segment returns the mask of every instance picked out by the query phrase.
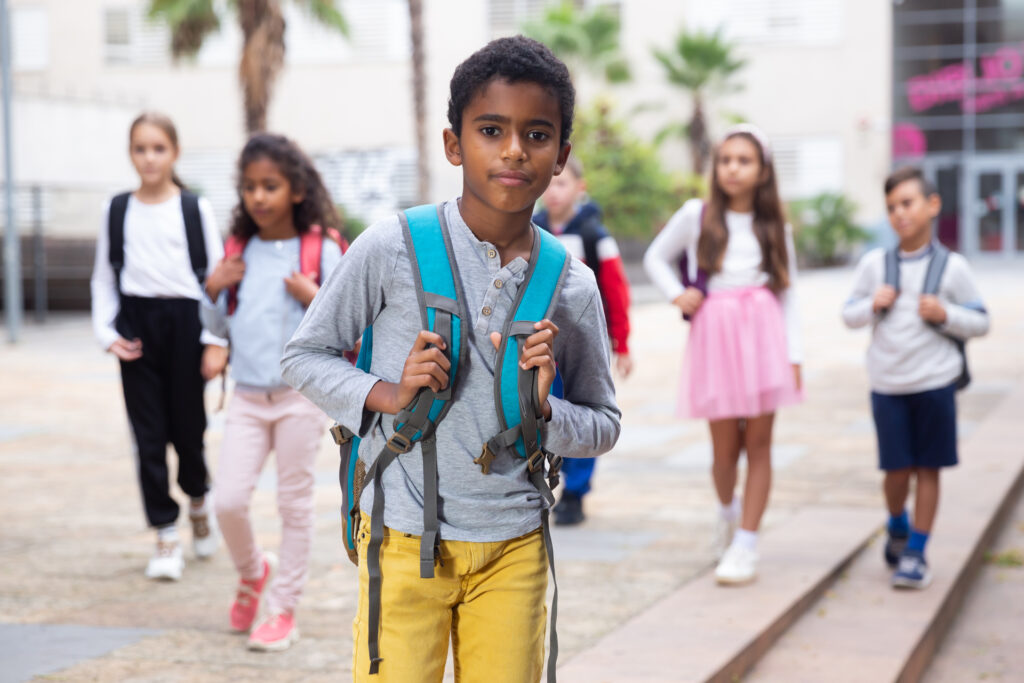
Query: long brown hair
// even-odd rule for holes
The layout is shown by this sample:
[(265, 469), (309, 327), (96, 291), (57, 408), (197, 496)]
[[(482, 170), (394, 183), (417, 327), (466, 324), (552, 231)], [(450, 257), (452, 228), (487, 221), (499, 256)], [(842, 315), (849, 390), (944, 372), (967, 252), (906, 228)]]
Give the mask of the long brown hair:
[(237, 167), (237, 189), (239, 200), (232, 214), (231, 234), (243, 239), (250, 238), (258, 233), (259, 228), (246, 209), (242, 194), (242, 183), (246, 167), (257, 160), (266, 159), (272, 162), (287, 180), (292, 190), (303, 194), (303, 200), (293, 205), (293, 222), (297, 233), (304, 234), (315, 224), (343, 232), (343, 226), (330, 195), (312, 161), (293, 141), (282, 135), (267, 133), (256, 133), (247, 142), (240, 155)]
[[(753, 230), (762, 249), (762, 268), (769, 276), (768, 288), (778, 295), (789, 286), (788, 263), (785, 234), (786, 219), (778, 191), (774, 164), (758, 140), (751, 133), (737, 132), (727, 136), (722, 142), (738, 137), (748, 140), (758, 149), (762, 178), (754, 192), (754, 209)], [(729, 200), (717, 177), (717, 168), (721, 147), (720, 143), (713, 152), (710, 191), (703, 217), (697, 250), (699, 266), (710, 274), (720, 272), (729, 236), (725, 215)]]
[[(162, 130), (168, 137), (176, 152), (179, 150), (178, 136), (176, 128), (170, 118), (166, 115), (158, 112), (148, 111), (141, 114), (132, 121), (129, 131), (129, 146), (137, 127), (142, 124), (147, 124), (152, 125)], [(183, 190), (187, 189), (185, 185), (173, 169), (171, 179), (174, 184)]]

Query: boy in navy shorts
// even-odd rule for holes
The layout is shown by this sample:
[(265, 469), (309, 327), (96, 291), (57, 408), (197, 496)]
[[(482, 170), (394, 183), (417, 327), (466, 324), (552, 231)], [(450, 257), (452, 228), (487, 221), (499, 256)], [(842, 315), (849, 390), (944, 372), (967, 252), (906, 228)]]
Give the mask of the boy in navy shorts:
[[(938, 271), (936, 293), (925, 291), (931, 264), (945, 249), (933, 242), (933, 223), (942, 206), (936, 189), (916, 168), (904, 168), (893, 173), (884, 183), (889, 220), (899, 239), (898, 252), (876, 249), (864, 255), (857, 267), (853, 292), (843, 308), (844, 323), (851, 328), (874, 326), (867, 356), (873, 414), (877, 433), (880, 467), (885, 473), (883, 490), (890, 515), (884, 552), (886, 562), (895, 569), (891, 584), (898, 588), (925, 588), (932, 579), (925, 557), (925, 548), (937, 512), (940, 468), (957, 465), (956, 391), (967, 370), (961, 348), (963, 341), (988, 332), (989, 320), (966, 259), (950, 252), (944, 268)], [(912, 477), (916, 482), (914, 517), (912, 525), (905, 509)]]

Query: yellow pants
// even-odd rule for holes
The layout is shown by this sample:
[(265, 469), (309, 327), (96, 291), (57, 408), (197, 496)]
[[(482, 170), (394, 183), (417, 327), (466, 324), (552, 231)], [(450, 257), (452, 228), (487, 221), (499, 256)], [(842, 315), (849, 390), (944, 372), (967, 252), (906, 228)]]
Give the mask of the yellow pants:
[(435, 579), (419, 578), (420, 537), (386, 529), (380, 553), (382, 580), (380, 646), (381, 662), (377, 676), (369, 676), (368, 633), (368, 576), (366, 556), (370, 533), (369, 516), (363, 514), (357, 539), (359, 558), (359, 605), (354, 627), (353, 681), (372, 683), (401, 683), (440, 682), (443, 678), (450, 639), (452, 643), (455, 680), (460, 683), (526, 683), (539, 681), (543, 670), (546, 617), (547, 561), (541, 529), (509, 541), (481, 543), (441, 540), (439, 563), (435, 563)]

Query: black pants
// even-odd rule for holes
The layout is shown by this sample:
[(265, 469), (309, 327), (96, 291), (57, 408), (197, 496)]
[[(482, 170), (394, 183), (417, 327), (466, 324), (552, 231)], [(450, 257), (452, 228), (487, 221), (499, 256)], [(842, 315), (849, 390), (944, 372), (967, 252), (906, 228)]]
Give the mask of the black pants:
[(208, 489), (208, 474), (204, 459), (203, 436), (206, 426), (206, 415), (203, 400), (204, 381), (199, 373), (203, 348), (199, 340), (201, 331), (198, 302), (190, 299), (141, 298), (124, 296), (117, 322), (118, 331), (128, 339), (139, 338), (142, 342), (142, 358), (120, 364), (126, 406), (136, 443), (140, 484), (148, 522), (153, 528), (175, 523), (179, 513), (179, 506), (170, 495), (166, 444), (172, 443), (178, 456), (178, 484), (189, 497), (202, 497)]

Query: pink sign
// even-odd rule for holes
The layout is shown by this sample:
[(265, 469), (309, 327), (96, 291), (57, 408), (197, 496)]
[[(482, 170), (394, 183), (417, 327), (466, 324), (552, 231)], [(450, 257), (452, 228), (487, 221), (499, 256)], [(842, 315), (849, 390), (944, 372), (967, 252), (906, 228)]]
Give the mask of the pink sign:
[(972, 63), (967, 61), (947, 66), (930, 73), (909, 78), (906, 85), (909, 107), (918, 114), (945, 103), (959, 102), (964, 113), (983, 113), (1024, 99), (1024, 44), (1017, 46), (1005, 46), (993, 53), (979, 58), (982, 74), (978, 78)]

